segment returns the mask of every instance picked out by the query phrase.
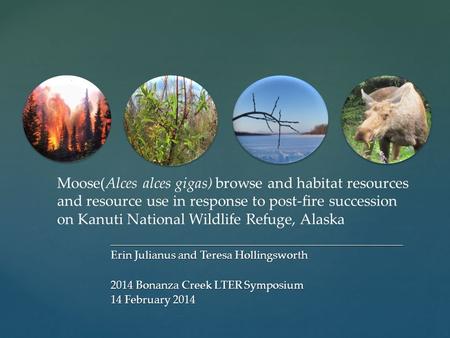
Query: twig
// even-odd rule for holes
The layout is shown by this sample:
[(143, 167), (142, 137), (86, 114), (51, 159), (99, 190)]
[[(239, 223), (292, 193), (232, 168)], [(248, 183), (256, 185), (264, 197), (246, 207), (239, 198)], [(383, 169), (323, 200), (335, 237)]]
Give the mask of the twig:
[(275, 110), (276, 109), (279, 98), (278, 96), (275, 102), (274, 106), (272, 110), (271, 115), (273, 115)]
[[(273, 131), (271, 127), (267, 118), (267, 117), (262, 118), (265, 120), (267, 126), (271, 133), (273, 133)], [(255, 96), (253, 92), (252, 95), (253, 104), (254, 110), (252, 111), (256, 113), (256, 107)], [(275, 101), (275, 105), (276, 107), (276, 103)], [(277, 100), (278, 102), (278, 99)]]
[(282, 120), (281, 113), (281, 108), (278, 113), (278, 118), (273, 116), (279, 100), (278, 96), (275, 102), (274, 106), (270, 114), (266, 112), (258, 111), (256, 109), (255, 95), (252, 93), (253, 108), (253, 112), (249, 112), (243, 113), (237, 116), (233, 117), (232, 122), (242, 118), (249, 118), (257, 120), (264, 120), (269, 130), (273, 133), (273, 129), (271, 128), (270, 123), (274, 123), (278, 124), (278, 143), (277, 147), (279, 150), (281, 143), (281, 128), (284, 127), (288, 128), (292, 130), (297, 134), (301, 135), (301, 133), (290, 124), (298, 124), (301, 122), (297, 121)]
[[(238, 119), (246, 117), (260, 120), (264, 120), (267, 118), (269, 122), (280, 123), (298, 124), (300, 123), (299, 121), (279, 120), (278, 118), (274, 117), (270, 114), (265, 112), (255, 111), (257, 112), (247, 112), (234, 117), (233, 117), (232, 121), (238, 120)], [(264, 116), (259, 118), (252, 115), (260, 115)]]
[[(282, 124), (281, 123), (277, 124), (279, 125), (278, 138), (278, 149), (280, 148), (281, 138), (281, 128)], [(281, 119), (281, 108), (279, 111), (279, 122)]]

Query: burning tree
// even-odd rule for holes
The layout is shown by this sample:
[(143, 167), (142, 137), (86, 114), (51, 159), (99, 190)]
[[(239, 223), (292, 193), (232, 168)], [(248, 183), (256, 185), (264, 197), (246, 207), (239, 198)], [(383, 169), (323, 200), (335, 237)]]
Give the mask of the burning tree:
[(41, 112), (40, 127), (39, 136), (39, 140), (37, 145), (37, 149), (42, 153), (44, 153), (48, 152), (49, 148), (49, 135), (47, 127), (47, 116), (46, 111), (42, 106)]
[(103, 125), (101, 115), (101, 110), (100, 99), (99, 97), (97, 108), (97, 110), (95, 114), (94, 123), (94, 148), (99, 148), (103, 143)]
[(40, 125), (38, 116), (37, 111), (38, 113), (38, 105), (36, 101), (35, 95), (32, 93), (28, 98), (24, 110), (23, 121), (25, 133), (29, 141), (32, 145), (36, 145), (38, 141), (39, 137), (39, 129)]
[(76, 152), (77, 150), (77, 140), (76, 136), (77, 134), (77, 130), (76, 125), (73, 125), (72, 129), (71, 138), (70, 147), (72, 152)]
[(64, 123), (63, 127), (63, 131), (62, 131), (60, 140), (59, 145), (59, 149), (63, 150), (64, 151), (69, 151), (69, 134), (67, 126)]
[(86, 92), (85, 97), (83, 102), (84, 120), (84, 134), (83, 149), (87, 150), (88, 151), (92, 148), (92, 144), (93, 134), (91, 120), (90, 104), (89, 99), (88, 90), (86, 87)]

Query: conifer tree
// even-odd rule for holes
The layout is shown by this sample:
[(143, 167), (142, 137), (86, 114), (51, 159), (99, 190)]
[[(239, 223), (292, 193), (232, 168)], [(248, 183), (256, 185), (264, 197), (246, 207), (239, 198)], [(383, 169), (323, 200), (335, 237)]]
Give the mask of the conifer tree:
[(59, 149), (63, 151), (68, 151), (69, 149), (69, 135), (67, 127), (65, 123), (64, 123), (59, 144)]
[(77, 132), (75, 124), (74, 126), (73, 124), (71, 138), (70, 147), (73, 153), (77, 151), (77, 145), (76, 130)]
[(85, 123), (84, 128), (84, 142), (79, 142), (84, 144), (85, 146), (84, 148), (88, 150), (91, 148), (93, 139), (93, 134), (91, 122), (90, 111), (90, 106), (88, 93), (88, 89), (86, 87), (86, 92), (84, 100), (84, 112), (85, 116), (84, 123)]
[(46, 153), (48, 152), (49, 136), (47, 128), (47, 119), (46, 112), (44, 108), (42, 108), (41, 113), (40, 129), (39, 136), (39, 142), (37, 147), (40, 152)]
[(100, 97), (99, 99), (97, 109), (95, 116), (94, 129), (94, 141), (93, 139), (94, 148), (96, 149), (100, 148), (103, 143), (102, 140), (102, 136), (103, 132), (102, 123), (101, 112)]
[(32, 145), (36, 145), (38, 140), (39, 130), (39, 123), (38, 119), (37, 112), (38, 107), (34, 97), (33, 92), (28, 98), (27, 102), (24, 109), (23, 118), (24, 130), (27, 137), (29, 141)]

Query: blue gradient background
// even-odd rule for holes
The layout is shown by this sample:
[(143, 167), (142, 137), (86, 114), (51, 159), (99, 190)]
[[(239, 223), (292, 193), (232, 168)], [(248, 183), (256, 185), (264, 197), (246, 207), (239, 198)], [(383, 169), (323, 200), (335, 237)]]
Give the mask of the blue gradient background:
[[(379, 1), (375, 4), (359, 2), (239, 1), (220, 2), (80, 1), (3, 1), (0, 16), (0, 73), (2, 217), (0, 231), (0, 283), (2, 294), (0, 327), (1, 337), (246, 337), (450, 337), (448, 318), (450, 298), (449, 197), (449, 139), (448, 85), (450, 50), (448, 43), (450, 7), (443, 1)], [(345, 210), (347, 226), (339, 228), (299, 228), (294, 231), (247, 228), (236, 229), (218, 228), (61, 228), (55, 225), (56, 176), (86, 177), (119, 176), (126, 178), (200, 178), (211, 175), (232, 179), (324, 176), (347, 179), (409, 179), (412, 188), (394, 194), (401, 203), (396, 210)], [(200, 82), (214, 99), (219, 115), (219, 132), (209, 151), (190, 165), (174, 168), (158, 168), (139, 157), (127, 142), (122, 125), (122, 114), (128, 98), (139, 84), (162, 74), (180, 74)], [(320, 148), (305, 161), (286, 166), (267, 165), (246, 154), (235, 138), (231, 121), (234, 105), (241, 92), (254, 81), (273, 74), (286, 74), (301, 78), (316, 88), (325, 100), (329, 113), (329, 132)], [(424, 93), (432, 107), (433, 128), (427, 145), (413, 159), (391, 166), (375, 165), (362, 159), (349, 148), (340, 129), (340, 110), (349, 91), (362, 80), (381, 74), (400, 75), (413, 81)], [(21, 112), (28, 93), (43, 80), (64, 73), (84, 77), (98, 86), (110, 101), (113, 120), (108, 142), (93, 156), (77, 163), (55, 163), (39, 155), (28, 143), (22, 131)], [(109, 261), (109, 244), (139, 242), (155, 243), (403, 243), (406, 247), (385, 249), (310, 248), (311, 260), (304, 264), (231, 262), (129, 264)], [(109, 305), (109, 280), (123, 277), (160, 280), (236, 278), (258, 280), (303, 280), (307, 289), (301, 294), (284, 293), (258, 294), (232, 293), (198, 294), (199, 305), (171, 308)]]

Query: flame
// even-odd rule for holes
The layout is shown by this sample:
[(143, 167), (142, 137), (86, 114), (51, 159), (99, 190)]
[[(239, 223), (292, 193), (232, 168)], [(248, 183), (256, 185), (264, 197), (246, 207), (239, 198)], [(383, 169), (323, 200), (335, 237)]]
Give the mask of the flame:
[(48, 150), (55, 150), (59, 147), (59, 143), (57, 138), (55, 134), (50, 134), (49, 137), (49, 141)]
[(48, 115), (47, 124), (47, 128), (49, 136), (49, 150), (57, 150), (60, 146), (60, 140), (62, 136), (63, 130), (64, 127), (68, 128), (67, 123), (70, 117), (70, 109), (58, 93), (54, 96), (48, 98), (47, 103), (47, 109)]

